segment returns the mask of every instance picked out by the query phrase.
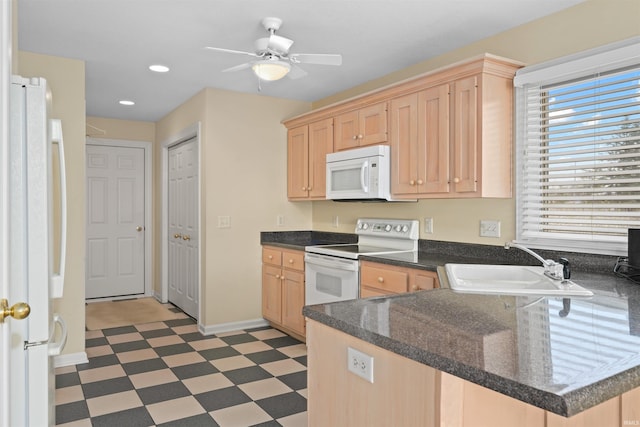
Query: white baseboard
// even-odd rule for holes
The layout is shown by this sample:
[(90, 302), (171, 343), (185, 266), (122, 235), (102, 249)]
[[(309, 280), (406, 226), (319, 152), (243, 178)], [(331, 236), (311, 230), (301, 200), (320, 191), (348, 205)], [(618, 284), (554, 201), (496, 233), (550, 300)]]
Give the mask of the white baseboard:
[(260, 318), (246, 321), (224, 323), (212, 325), (204, 325), (198, 324), (198, 330), (204, 335), (213, 335), (219, 333), (249, 329), (267, 326), (270, 324), (264, 319)]
[(56, 368), (74, 365), (88, 363), (88, 358), (86, 352), (76, 352), (78, 353), (65, 354), (59, 355), (54, 357), (54, 368)]

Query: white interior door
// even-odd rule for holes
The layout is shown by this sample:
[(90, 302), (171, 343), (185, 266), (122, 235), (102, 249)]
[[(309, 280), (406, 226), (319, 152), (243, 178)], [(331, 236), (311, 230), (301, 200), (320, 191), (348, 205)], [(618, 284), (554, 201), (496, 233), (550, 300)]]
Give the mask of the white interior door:
[(169, 301), (176, 305), (193, 318), (198, 319), (198, 305), (199, 301), (198, 286), (199, 281), (198, 272), (198, 247), (199, 243), (198, 214), (198, 159), (196, 138), (181, 143), (168, 149), (168, 228), (168, 293)]
[(145, 216), (144, 149), (135, 147), (123, 147), (96, 145), (87, 145), (87, 231), (86, 298), (97, 298), (144, 294), (145, 247)]

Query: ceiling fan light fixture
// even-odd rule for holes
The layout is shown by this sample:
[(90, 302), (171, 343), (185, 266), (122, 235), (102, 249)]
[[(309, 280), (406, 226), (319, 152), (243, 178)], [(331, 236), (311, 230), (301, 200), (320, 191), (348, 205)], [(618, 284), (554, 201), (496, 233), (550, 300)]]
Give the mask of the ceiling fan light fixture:
[(265, 60), (263, 61), (258, 61), (252, 65), (252, 69), (258, 78), (262, 80), (271, 81), (275, 81), (280, 79), (286, 76), (289, 72), (291, 67), (290, 64), (284, 61), (276, 60)]

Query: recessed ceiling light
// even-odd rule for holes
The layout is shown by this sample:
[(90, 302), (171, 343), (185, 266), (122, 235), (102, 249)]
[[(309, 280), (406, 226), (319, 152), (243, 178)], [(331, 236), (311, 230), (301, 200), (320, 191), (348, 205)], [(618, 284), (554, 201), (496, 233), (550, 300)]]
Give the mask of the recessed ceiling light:
[(130, 106), (134, 105), (135, 103), (134, 101), (128, 100), (120, 100), (119, 102), (121, 105)]
[(155, 65), (148, 66), (151, 71), (162, 73), (167, 72), (169, 71), (169, 67), (168, 67), (164, 65), (157, 64)]

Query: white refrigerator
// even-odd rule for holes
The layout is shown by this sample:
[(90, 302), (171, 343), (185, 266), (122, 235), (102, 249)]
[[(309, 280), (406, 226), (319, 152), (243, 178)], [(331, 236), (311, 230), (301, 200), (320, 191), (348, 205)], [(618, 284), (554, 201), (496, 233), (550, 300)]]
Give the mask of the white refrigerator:
[(66, 251), (66, 187), (61, 122), (49, 118), (51, 95), (45, 79), (13, 76), (10, 95), (9, 182), (9, 248), (10, 256), (9, 277), (11, 301), (25, 301), (30, 307), (30, 313), (24, 320), (12, 321), (11, 335), (11, 406), (10, 425), (31, 426), (55, 425), (55, 378), (53, 368), (53, 357), (59, 354), (66, 342), (66, 328), (61, 317), (53, 312), (52, 299), (62, 297)]

